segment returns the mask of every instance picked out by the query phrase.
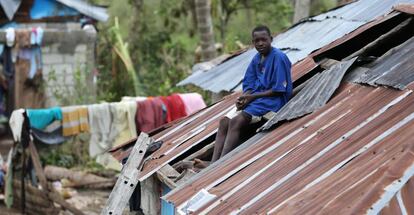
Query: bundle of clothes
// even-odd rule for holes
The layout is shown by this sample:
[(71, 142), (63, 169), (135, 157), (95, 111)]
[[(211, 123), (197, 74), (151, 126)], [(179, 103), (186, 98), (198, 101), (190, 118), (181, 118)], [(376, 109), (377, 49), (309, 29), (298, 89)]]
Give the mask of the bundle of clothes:
[(63, 107), (56, 107), (45, 109), (20, 109), (13, 111), (9, 122), (15, 142), (21, 142), (22, 133), (26, 132), (23, 125), (27, 123), (31, 133), (36, 141), (46, 144), (59, 144), (64, 142), (70, 137), (85, 132), (90, 133), (89, 152), (90, 156), (96, 158), (97, 162), (111, 169), (120, 169), (121, 167), (119, 163), (107, 153), (108, 150), (127, 142), (137, 137), (140, 132), (148, 132), (162, 125), (193, 113), (207, 106), (199, 93), (188, 93), (186, 94), (173, 94), (169, 96), (152, 97), (144, 98), (123, 98), (122, 102)]

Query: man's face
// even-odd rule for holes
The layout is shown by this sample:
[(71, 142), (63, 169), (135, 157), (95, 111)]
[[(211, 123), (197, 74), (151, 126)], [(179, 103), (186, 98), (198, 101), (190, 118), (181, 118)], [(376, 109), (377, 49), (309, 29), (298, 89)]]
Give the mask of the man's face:
[(268, 31), (257, 31), (253, 32), (253, 37), (252, 42), (259, 53), (263, 55), (267, 55), (270, 51), (271, 47), (272, 37), (266, 32)]

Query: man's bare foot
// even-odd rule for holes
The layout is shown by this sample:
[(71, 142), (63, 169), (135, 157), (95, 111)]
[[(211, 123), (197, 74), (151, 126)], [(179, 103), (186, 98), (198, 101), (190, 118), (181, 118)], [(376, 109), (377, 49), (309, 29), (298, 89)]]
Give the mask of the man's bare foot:
[(181, 161), (173, 165), (173, 169), (174, 168), (179, 172), (181, 172), (185, 170), (186, 169), (192, 169), (194, 166), (195, 162), (193, 161)]
[(194, 161), (194, 167), (202, 169), (203, 168), (209, 167), (207, 166), (211, 163), (207, 161), (203, 161), (199, 159), (195, 158)]

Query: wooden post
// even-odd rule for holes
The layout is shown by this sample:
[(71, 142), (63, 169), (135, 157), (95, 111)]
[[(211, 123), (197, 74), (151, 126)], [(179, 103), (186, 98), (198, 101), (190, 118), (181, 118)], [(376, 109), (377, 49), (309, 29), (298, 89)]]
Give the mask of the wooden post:
[(141, 133), (136, 142), (134, 147), (131, 152), (126, 164), (123, 168), (114, 188), (111, 193), (104, 209), (102, 210), (101, 215), (121, 215), (129, 200), (138, 182), (138, 177), (145, 153), (149, 145), (153, 141), (146, 133), (142, 132)]

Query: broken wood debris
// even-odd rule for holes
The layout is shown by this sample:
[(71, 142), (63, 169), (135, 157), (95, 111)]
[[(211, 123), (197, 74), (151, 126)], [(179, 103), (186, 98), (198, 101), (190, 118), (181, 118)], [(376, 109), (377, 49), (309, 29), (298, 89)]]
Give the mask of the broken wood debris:
[(138, 138), (125, 165), (124, 166), (114, 188), (111, 193), (105, 207), (104, 208), (101, 213), (103, 215), (121, 215), (131, 196), (137, 185), (138, 181), (139, 173), (143, 163), (143, 159), (146, 151), (148, 147), (153, 141), (146, 133), (142, 132)]
[(111, 188), (115, 185), (115, 180), (110, 178), (105, 178), (81, 171), (77, 171), (71, 170), (65, 168), (54, 166), (45, 166), (45, 173), (47, 180), (57, 181), (63, 179), (67, 179), (70, 181), (69, 184), (64, 184), (63, 187), (77, 187), (98, 188)]

